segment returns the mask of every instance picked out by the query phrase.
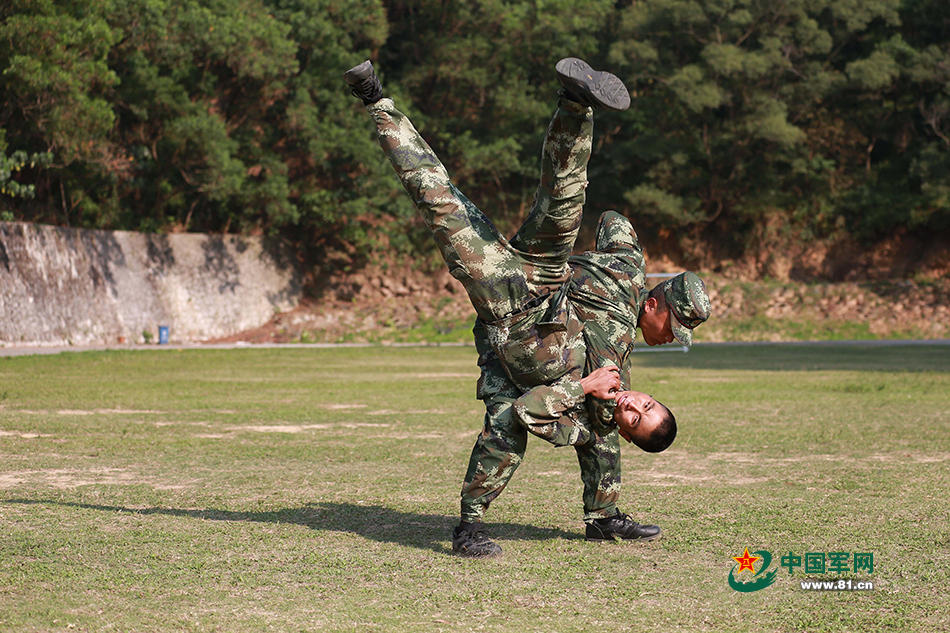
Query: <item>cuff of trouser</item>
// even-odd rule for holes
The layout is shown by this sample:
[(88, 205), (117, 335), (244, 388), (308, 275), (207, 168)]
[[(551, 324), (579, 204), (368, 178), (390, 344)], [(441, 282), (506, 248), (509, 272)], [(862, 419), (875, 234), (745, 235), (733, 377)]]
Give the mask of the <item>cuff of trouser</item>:
[(592, 115), (593, 111), (591, 107), (570, 99), (562, 92), (559, 94), (558, 107), (562, 109), (576, 114), (585, 115)]
[(617, 506), (613, 504), (604, 508), (587, 512), (586, 511), (583, 519), (585, 523), (589, 523), (599, 519), (609, 518), (615, 516), (618, 512)]
[(465, 504), (464, 501), (461, 505), (461, 511), (460, 516), (462, 521), (472, 523), (482, 521), (487, 507), (481, 504)]
[(569, 439), (566, 445), (581, 447), (588, 445), (595, 439), (593, 433), (585, 426), (581, 424), (575, 424), (571, 430)]
[(384, 97), (375, 102), (367, 105), (366, 104), (366, 109), (371, 113), (379, 111), (390, 111), (395, 108), (394, 101), (388, 97)]

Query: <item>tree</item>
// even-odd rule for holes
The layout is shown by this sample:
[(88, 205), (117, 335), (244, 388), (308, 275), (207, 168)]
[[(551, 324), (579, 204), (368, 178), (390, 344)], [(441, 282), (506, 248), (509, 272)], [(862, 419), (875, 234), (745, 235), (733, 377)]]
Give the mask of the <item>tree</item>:
[(375, 61), (386, 91), (408, 112), (466, 193), (508, 233), (529, 207), (536, 182), (541, 138), (559, 88), (551, 68), (561, 56), (579, 55), (622, 76), (635, 96), (630, 111), (597, 116), (596, 145), (589, 168), (588, 208), (626, 210), (640, 230), (669, 232), (737, 255), (750, 246), (757, 227), (776, 219), (811, 236), (847, 230), (872, 239), (896, 230), (939, 231), (950, 227), (950, 5), (940, 0), (704, 0), (568, 1), (477, 0), (461, 3), (425, 0), (134, 0), (12, 0), (0, 6), (0, 175), (2, 217), (107, 228), (278, 233), (294, 238), (316, 259), (331, 245), (360, 260), (381, 249), (432, 254), (425, 230), (377, 147), (361, 105), (345, 92), (341, 72), (368, 57)]
[(106, 57), (113, 40), (111, 29), (96, 12), (87, 13), (83, 3), (46, 0), (13, 0), (0, 14), (0, 59), (3, 63), (0, 79), (0, 93), (3, 97), (0, 109), (0, 130), (4, 130), (9, 146), (36, 155), (52, 152), (56, 158), (49, 171), (38, 172), (32, 191), (39, 190), (38, 203), (32, 207), (36, 219), (69, 223), (69, 214), (55, 218), (55, 207), (46, 203), (57, 173), (64, 174), (74, 163), (86, 163), (100, 176), (100, 168), (121, 156), (121, 152), (108, 137), (115, 118), (107, 98), (107, 90), (118, 82), (118, 76), (107, 66)]
[[(745, 230), (775, 211), (824, 231), (836, 225), (836, 218), (859, 215), (868, 198), (886, 191), (917, 209), (924, 198), (931, 206), (946, 194), (932, 179), (946, 154), (919, 132), (926, 111), (942, 124), (944, 102), (932, 96), (945, 73), (946, 39), (919, 52), (898, 36), (905, 14), (917, 15), (923, 4), (938, 13), (937, 3), (913, 2), (902, 8), (899, 0), (842, 3), (829, 0), (793, 0), (777, 3), (749, 0), (645, 0), (624, 8), (610, 60), (630, 76), (639, 98), (628, 119), (632, 134), (612, 150), (631, 159), (621, 179), (633, 185), (618, 193), (640, 213), (653, 217), (660, 223), (732, 242), (732, 248), (741, 248)], [(919, 154), (906, 143), (898, 152), (903, 158), (885, 157), (882, 145), (898, 150), (901, 136), (923, 143)], [(884, 213), (882, 226), (892, 227), (903, 221), (902, 214)], [(914, 170), (916, 165), (919, 184), (897, 176), (900, 169)], [(894, 117), (895, 105), (903, 116)]]
[[(541, 139), (556, 102), (557, 84), (552, 65), (560, 58), (576, 54), (596, 61), (603, 53), (601, 35), (614, 4), (601, 0), (582, 3), (560, 0), (541, 3), (482, 0), (453, 4), (429, 0), (409, 2), (397, 0), (388, 3), (391, 36), (380, 53), (380, 67), (393, 82), (403, 104), (462, 190), (506, 230), (529, 208), (537, 183)], [(598, 169), (596, 156), (590, 169)]]

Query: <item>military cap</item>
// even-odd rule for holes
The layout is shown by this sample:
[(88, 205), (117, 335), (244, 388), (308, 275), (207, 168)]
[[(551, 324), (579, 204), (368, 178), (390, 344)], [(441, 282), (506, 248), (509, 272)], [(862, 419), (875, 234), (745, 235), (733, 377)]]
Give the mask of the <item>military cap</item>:
[(671, 314), (671, 326), (674, 337), (683, 345), (690, 346), (692, 341), (692, 330), (707, 320), (710, 315), (710, 301), (703, 282), (695, 273), (688, 271), (662, 282), (662, 291)]

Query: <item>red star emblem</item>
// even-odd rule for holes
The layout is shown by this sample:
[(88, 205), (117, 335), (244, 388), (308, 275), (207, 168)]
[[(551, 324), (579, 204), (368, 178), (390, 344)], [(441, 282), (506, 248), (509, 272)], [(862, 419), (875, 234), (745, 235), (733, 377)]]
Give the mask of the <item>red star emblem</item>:
[(761, 558), (761, 557), (751, 555), (746, 547), (743, 555), (739, 557), (732, 557), (739, 565), (737, 574), (747, 569), (755, 574), (753, 563)]

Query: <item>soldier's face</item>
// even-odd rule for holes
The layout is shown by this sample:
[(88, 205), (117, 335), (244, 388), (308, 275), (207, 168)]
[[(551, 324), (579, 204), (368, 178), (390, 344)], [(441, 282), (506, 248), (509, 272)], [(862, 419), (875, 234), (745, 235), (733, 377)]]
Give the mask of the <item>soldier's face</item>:
[(614, 420), (617, 424), (620, 435), (629, 442), (633, 442), (640, 438), (645, 440), (651, 436), (654, 430), (663, 420), (666, 416), (666, 410), (651, 396), (642, 392), (630, 391), (624, 391), (617, 394), (615, 399), (616, 405), (613, 415)]
[(670, 310), (664, 306), (660, 306), (655, 298), (650, 297), (644, 305), (643, 312), (639, 320), (639, 325), (645, 342), (651, 346), (673, 342), (674, 338), (672, 331)]

